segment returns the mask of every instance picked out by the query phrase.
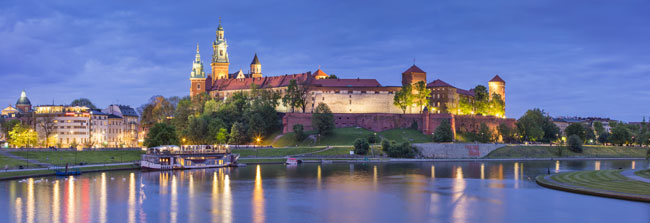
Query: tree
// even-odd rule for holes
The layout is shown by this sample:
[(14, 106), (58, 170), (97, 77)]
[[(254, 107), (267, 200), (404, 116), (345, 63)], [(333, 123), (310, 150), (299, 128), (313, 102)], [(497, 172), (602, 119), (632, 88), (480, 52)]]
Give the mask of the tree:
[(433, 139), (434, 142), (449, 142), (453, 141), (453, 134), (449, 120), (445, 119), (443, 119), (438, 127), (435, 129)]
[(299, 124), (293, 125), (293, 128), (294, 136), (296, 141), (299, 142), (303, 141), (306, 137), (306, 136), (304, 133), (304, 129), (303, 125)]
[(521, 137), (526, 141), (536, 141), (540, 140), (544, 137), (545, 133), (544, 129), (542, 127), (545, 118), (542, 111), (539, 109), (533, 109), (527, 111), (517, 122), (517, 129), (520, 137)]
[(145, 137), (144, 145), (148, 147), (154, 147), (162, 145), (178, 145), (179, 143), (175, 130), (173, 126), (165, 123), (157, 123), (151, 128), (147, 134), (146, 139)]
[(9, 132), (18, 124), (21, 124), (21, 121), (17, 119), (13, 119), (9, 120), (0, 119), (3, 122), (0, 122), (0, 123), (2, 127), (2, 131), (3, 135), (7, 137), (9, 136)]
[(415, 90), (418, 92), (413, 96), (414, 98), (414, 103), (419, 107), (419, 111), (422, 112), (424, 107), (428, 104), (428, 98), (430, 97), (431, 93), (431, 89), (427, 89), (426, 87), (426, 83), (423, 81), (418, 81), (415, 85)]
[(372, 134), (369, 134), (367, 137), (368, 142), (372, 144), (377, 143), (378, 139), (377, 141), (378, 136), (377, 138), (376, 133)]
[(232, 125), (229, 139), (229, 143), (232, 144), (238, 145), (243, 143), (245, 139), (244, 129), (241, 123), (240, 122), (236, 122)]
[(598, 138), (598, 142), (604, 145), (604, 144), (608, 142), (609, 135), (610, 134), (606, 132), (602, 132), (599, 136)]
[(491, 97), (491, 99), (488, 104), (489, 104), (488, 115), (491, 115), (499, 117), (503, 117), (505, 114), (505, 103), (502, 98), (500, 94), (494, 93), (493, 93)]
[(210, 134), (209, 123), (209, 117), (202, 115), (197, 117), (192, 115), (189, 119), (188, 127), (183, 135), (191, 144), (206, 145), (211, 143), (214, 139), (214, 134)]
[(28, 127), (21, 124), (16, 124), (9, 133), (9, 138), (8, 142), (12, 145), (16, 146), (17, 147), (30, 147), (35, 144), (36, 144), (38, 139), (36, 131), (32, 131), (34, 130), (29, 128)]
[(492, 133), (488, 126), (484, 123), (481, 123), (479, 128), (478, 137), (478, 141), (482, 143), (487, 143), (492, 141)]
[(175, 109), (175, 105), (171, 101), (167, 99), (162, 96), (153, 96), (147, 104), (141, 106), (138, 110), (141, 116), (141, 125), (146, 128), (158, 123), (164, 122), (168, 120), (174, 115)]
[(324, 79), (340, 79), (334, 74), (330, 74), (329, 76)]
[(497, 128), (497, 130), (501, 136), (503, 141), (504, 142), (508, 143), (516, 141), (515, 136), (515, 130), (509, 126), (505, 123), (501, 123)]
[[(45, 147), (49, 147), (49, 142), (47, 139), (49, 139), (52, 134), (56, 132), (56, 128), (55, 117), (52, 115), (43, 115), (45, 116), (38, 117), (36, 123), (37, 121), (37, 125), (43, 134), (43, 138), (47, 140), (45, 140)], [(89, 138), (89, 141), (92, 141), (92, 135)], [(88, 133), (92, 134), (92, 130)], [(89, 121), (89, 125), (90, 123), (92, 121)]]
[(334, 117), (331, 111), (327, 105), (323, 103), (319, 103), (312, 115), (312, 125), (314, 129), (316, 129), (319, 134), (323, 135), (327, 135), (331, 134), (334, 128), (335, 128)]
[(369, 149), (369, 145), (368, 141), (364, 138), (357, 138), (354, 142), (354, 150), (355, 154), (364, 155), (368, 153)]
[(572, 135), (576, 135), (579, 136), (583, 143), (586, 139), (586, 132), (584, 126), (580, 123), (573, 123), (566, 127), (565, 132), (566, 136), (568, 137)]
[(307, 102), (307, 98), (309, 90), (307, 85), (298, 85), (296, 80), (292, 79), (287, 87), (287, 91), (282, 99), (283, 105), (287, 106), (287, 107), (291, 108), (291, 112), (295, 112), (295, 108), (301, 108), (304, 114)]
[(568, 137), (567, 142), (568, 145), (570, 150), (576, 153), (582, 153), (583, 149), (582, 148), (582, 139), (578, 136), (574, 134)]
[(560, 133), (560, 128), (552, 122), (551, 118), (547, 117), (545, 117), (542, 121), (542, 129), (544, 133), (543, 138), (539, 141), (546, 142), (551, 142), (555, 141), (560, 138), (559, 137)]
[(609, 139), (610, 143), (621, 145), (629, 143), (631, 140), (631, 134), (627, 128), (622, 124), (618, 124), (613, 128), (611, 129), (611, 133)]
[(409, 84), (402, 86), (401, 90), (395, 92), (394, 97), (394, 105), (400, 108), (403, 112), (405, 114), (407, 108), (411, 106), (413, 103), (414, 98), (412, 92), (412, 86)]
[(220, 128), (216, 136), (216, 143), (219, 144), (226, 144), (227, 142), (228, 133), (226, 129), (224, 128)]
[(474, 89), (474, 100), (475, 110), (476, 114), (489, 115), (489, 100), (490, 100), (488, 91), (486, 87), (482, 85), (477, 85)]
[(650, 145), (650, 132), (646, 132), (639, 134), (636, 139), (638, 145)]
[(475, 112), (473, 103), (470, 101), (469, 97), (461, 97), (459, 101), (458, 107), (458, 111), (459, 115), (465, 115), (472, 114)]
[(215, 100), (211, 99), (209, 100), (207, 100), (204, 104), (203, 114), (210, 114), (214, 113), (218, 111), (218, 104)]
[(603, 122), (598, 121), (594, 121), (593, 123), (593, 127), (596, 132), (596, 133), (598, 136), (602, 135), (605, 131), (605, 129), (602, 123)]
[(87, 107), (91, 109), (96, 109), (96, 107), (89, 99), (85, 98), (80, 98), (72, 101), (70, 105), (73, 106), (83, 106)]

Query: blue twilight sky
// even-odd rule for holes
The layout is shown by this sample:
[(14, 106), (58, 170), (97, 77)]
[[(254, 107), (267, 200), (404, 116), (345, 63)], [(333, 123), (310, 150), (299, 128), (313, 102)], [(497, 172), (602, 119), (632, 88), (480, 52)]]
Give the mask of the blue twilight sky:
[(428, 73), (428, 80), (441, 79), (457, 87), (466, 89), (486, 83), (497, 73), (507, 81), (507, 116), (517, 118), (530, 108), (539, 107), (554, 115), (602, 116), (627, 121), (639, 121), (650, 114), (650, 1), (547, 0), (477, 1), (454, 0), (444, 1), (272, 1), (138, 1), (128, 0), (106, 1), (60, 1), (2, 0), (0, 7), (0, 106), (14, 104), (24, 88), (33, 104), (70, 103), (74, 98), (87, 97), (102, 108), (113, 102), (138, 107), (154, 95), (180, 96), (189, 95), (189, 75), (197, 41), (200, 45), (201, 53), (207, 69), (219, 16), (225, 29), (232, 71), (242, 69), (246, 72), (255, 52), (259, 55), (264, 75), (276, 75), (314, 71), (320, 65), (324, 71), (345, 78), (376, 78), (384, 85), (400, 85), (401, 73), (416, 60), (416, 64)]

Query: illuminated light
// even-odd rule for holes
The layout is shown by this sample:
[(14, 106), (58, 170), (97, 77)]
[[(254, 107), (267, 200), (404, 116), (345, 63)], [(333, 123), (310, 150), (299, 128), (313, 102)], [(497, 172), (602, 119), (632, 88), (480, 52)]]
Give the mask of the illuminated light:
[(56, 180), (53, 186), (52, 193), (53, 194), (52, 199), (53, 199), (52, 204), (52, 222), (60, 222), (59, 218), (59, 214), (60, 208), (59, 210), (60, 201), (59, 186), (59, 182), (60, 181)]
[(67, 222), (76, 222), (74, 218), (75, 214), (75, 202), (74, 183), (74, 176), (69, 176), (68, 181), (67, 179), (68, 186), (68, 190), (67, 195), (68, 193), (67, 202), (68, 206), (67, 207)]
[(435, 178), (435, 167), (433, 164), (431, 167), (431, 178)]
[(101, 175), (100, 182), (100, 205), (99, 209), (100, 215), (99, 217), (100, 223), (106, 223), (107, 217), (107, 191), (106, 174), (104, 171)]
[(27, 222), (34, 222), (35, 214), (34, 188), (34, 182), (33, 178), (29, 178), (28, 183), (27, 197), (26, 208), (26, 214)]
[(635, 161), (632, 161), (631, 165), (631, 169), (635, 169)]
[(481, 179), (485, 179), (485, 174), (484, 169), (485, 171), (485, 166), (482, 162), (481, 164), (480, 170), (481, 172)]
[(560, 168), (560, 164), (559, 160), (557, 160), (555, 166), (555, 173), (559, 173)]
[(253, 205), (252, 203), (253, 209), (253, 222), (259, 223), (264, 222), (265, 222), (265, 217), (264, 208), (265, 204), (262, 183), (262, 181), (260, 165), (257, 165), (256, 171), (256, 175), (253, 193)]
[(600, 161), (595, 161), (595, 165), (594, 169), (596, 170), (600, 170), (600, 163), (601, 165)]
[(514, 175), (515, 184), (514, 186), (516, 190), (519, 186), (519, 167), (518, 162), (515, 162), (514, 165)]
[(376, 186), (377, 186), (377, 180), (378, 176), (377, 171), (377, 166), (375, 166), (377, 165), (373, 166), (373, 185)]
[(16, 214), (15, 212), (16, 222), (23, 222), (22, 217), (22, 201), (20, 197), (17, 197), (15, 201), (15, 206)]
[(128, 207), (128, 218), (130, 223), (134, 223), (135, 221), (135, 209), (136, 209), (135, 205), (136, 201), (135, 194), (136, 190), (135, 185), (135, 177), (133, 171), (131, 174), (130, 172), (129, 183), (129, 188)]
[(230, 188), (230, 184), (229, 175), (225, 175), (224, 181), (223, 182), (224, 186), (223, 199), (222, 204), (223, 202), (223, 207), (222, 222), (224, 222), (228, 223), (232, 222), (232, 196)]
[(322, 166), (318, 165), (317, 170), (317, 187), (320, 191), (321, 187), (321, 182), (322, 178), (320, 177), (322, 177), (321, 172), (321, 167)]
[(171, 199), (170, 218), (170, 222), (177, 222), (178, 206), (177, 184), (176, 176), (173, 173), (172, 175), (171, 186)]
[(456, 168), (456, 177), (454, 178), (458, 179), (462, 179), (464, 178), (462, 170), (462, 166), (461, 168), (460, 166)]

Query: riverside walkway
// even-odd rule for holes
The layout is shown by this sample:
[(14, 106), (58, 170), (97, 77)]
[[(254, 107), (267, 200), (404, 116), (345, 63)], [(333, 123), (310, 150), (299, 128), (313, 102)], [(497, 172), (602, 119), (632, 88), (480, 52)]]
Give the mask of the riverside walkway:
[(650, 179), (638, 176), (634, 173), (642, 170), (633, 170), (608, 170), (586, 171), (578, 171), (547, 175), (541, 175), (536, 178), (537, 183), (542, 186), (553, 189), (582, 194), (644, 202), (650, 202)]

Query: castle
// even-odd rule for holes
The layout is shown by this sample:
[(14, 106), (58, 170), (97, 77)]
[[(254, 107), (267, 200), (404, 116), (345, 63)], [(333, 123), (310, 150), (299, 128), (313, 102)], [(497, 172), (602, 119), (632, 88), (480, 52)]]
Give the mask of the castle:
[[(203, 93), (207, 93), (214, 98), (224, 99), (236, 92), (248, 91), (253, 84), (262, 89), (268, 89), (285, 93), (291, 79), (296, 80), (298, 84), (308, 88), (309, 96), (305, 112), (310, 113), (318, 103), (326, 103), (333, 113), (402, 113), (403, 111), (393, 104), (394, 94), (400, 90), (402, 86), (383, 86), (375, 79), (362, 79), (358, 78), (348, 79), (342, 78), (330, 79), (328, 74), (319, 68), (314, 72), (274, 76), (267, 76), (263, 75), (259, 58), (256, 53), (251, 63), (249, 72), (245, 73), (241, 70), (231, 73), (224, 28), (219, 24), (216, 33), (216, 39), (212, 44), (213, 52), (210, 66), (212, 74), (205, 74), (197, 43), (196, 53), (190, 76), (191, 85), (189, 94), (193, 96)], [(427, 83), (427, 76), (426, 72), (414, 65), (402, 72), (402, 85), (413, 84), (423, 80), (431, 91), (427, 108), (432, 113), (446, 113), (461, 115), (458, 107), (460, 100), (464, 98), (471, 101), (475, 98), (473, 89), (467, 90), (455, 87), (439, 79)], [(505, 81), (496, 74), (488, 83), (489, 94), (498, 93), (505, 103)], [(415, 106), (410, 106), (406, 112), (411, 114), (420, 113), (420, 109)], [(289, 108), (281, 105), (276, 109), (280, 112), (290, 112)]]

